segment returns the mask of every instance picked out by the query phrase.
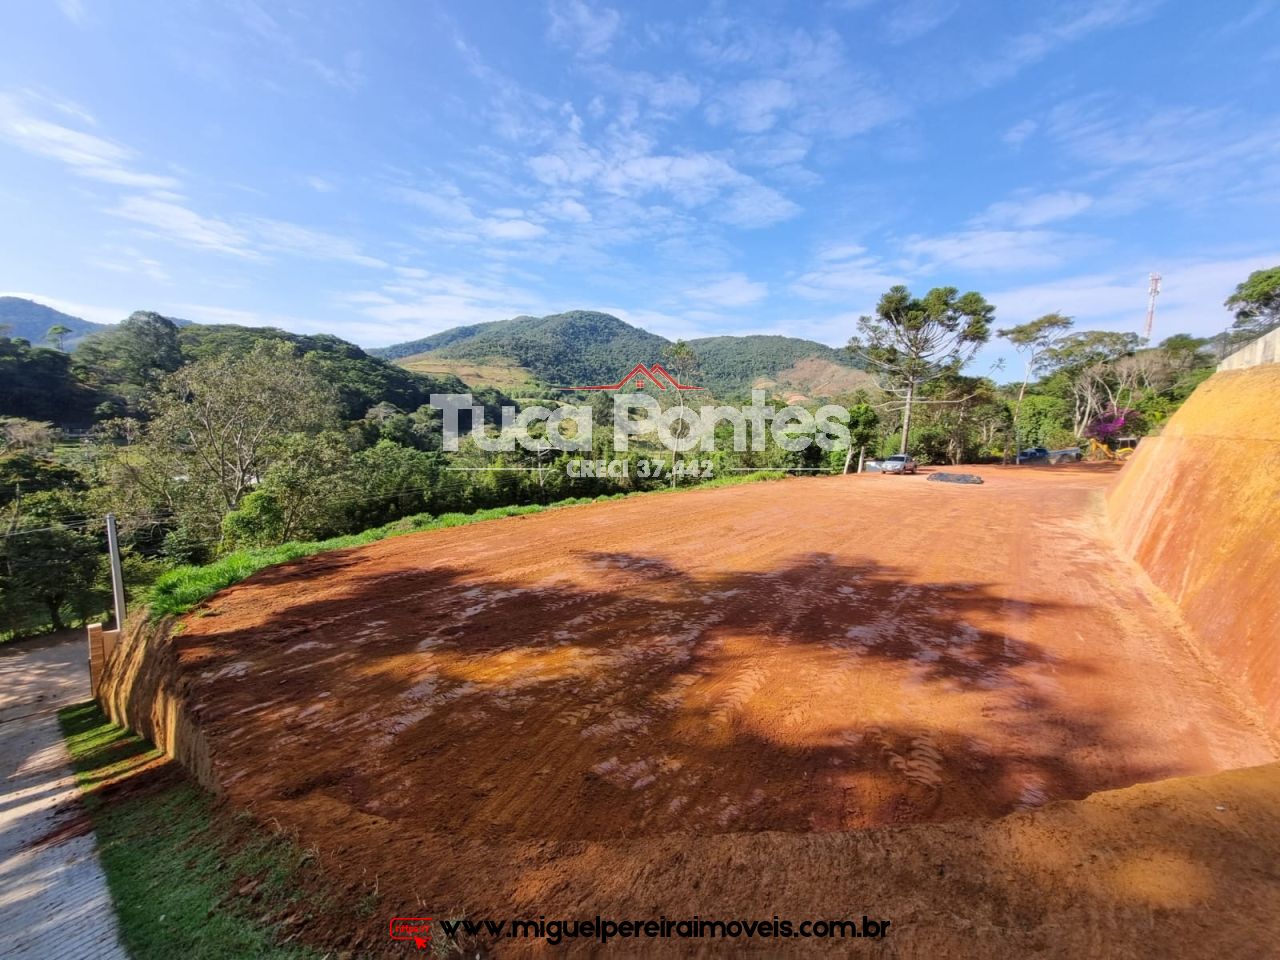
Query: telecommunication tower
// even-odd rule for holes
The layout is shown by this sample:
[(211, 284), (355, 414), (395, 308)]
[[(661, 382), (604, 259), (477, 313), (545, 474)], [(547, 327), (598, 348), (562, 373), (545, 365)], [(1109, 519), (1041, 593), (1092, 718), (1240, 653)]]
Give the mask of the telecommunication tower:
[(1144, 332), (1144, 338), (1150, 341), (1155, 317), (1156, 299), (1160, 293), (1161, 275), (1152, 271), (1149, 276), (1148, 304)]

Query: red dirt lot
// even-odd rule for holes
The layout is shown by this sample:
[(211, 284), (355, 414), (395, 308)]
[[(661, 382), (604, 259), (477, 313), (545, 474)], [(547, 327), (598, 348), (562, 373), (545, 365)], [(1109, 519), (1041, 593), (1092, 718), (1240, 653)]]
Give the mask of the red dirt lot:
[[(187, 699), (228, 800), (299, 834), (358, 895), (376, 888), (378, 909), (351, 937), (362, 954), (405, 947), (383, 942), (389, 915), (432, 916), (886, 916), (899, 925), (882, 946), (889, 956), (1134, 954), (1175, 935), (1134, 929), (1214, 889), (1175, 848), (1153, 845), (1137, 863), (1108, 863), (1080, 887), (1071, 831), (1052, 818), (1093, 818), (1090, 829), (1123, 831), (1146, 815), (1148, 795), (1005, 819), (1000, 827), (917, 824), (987, 819), (1130, 784), (1273, 762), (1277, 745), (1251, 708), (1199, 656), (1176, 611), (1112, 545), (1101, 503), (1112, 469), (1081, 465), (1056, 468), (981, 468), (983, 487), (927, 482), (927, 476), (809, 478), (607, 502), (399, 538), (270, 569), (215, 597), (176, 636)], [(1053, 907), (1091, 905), (1090, 929), (1046, 934)], [(609, 947), (620, 957), (649, 952), (630, 944)], [(1238, 870), (1265, 870), (1266, 863), (1241, 858)]]

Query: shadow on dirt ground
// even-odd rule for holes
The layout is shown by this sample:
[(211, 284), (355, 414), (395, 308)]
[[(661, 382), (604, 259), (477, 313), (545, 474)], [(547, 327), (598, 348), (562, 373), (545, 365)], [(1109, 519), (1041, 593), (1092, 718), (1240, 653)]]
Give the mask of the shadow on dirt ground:
[[(1121, 733), (1109, 709), (1081, 710), (1073, 695), (1097, 670), (994, 626), (1071, 608), (1011, 601), (983, 582), (926, 582), (895, 567), (807, 552), (771, 569), (702, 576), (668, 559), (599, 550), (576, 553), (563, 578), (494, 577), (457, 565), (362, 573), (349, 554), (307, 561), (307, 576), (344, 575), (277, 611), (255, 601), (260, 592), (297, 582), (296, 564), (265, 572), (211, 601), (175, 640), (186, 690), (230, 802), (282, 826), (331, 864), (353, 898), (375, 894), (388, 912), (427, 908), (443, 915), (546, 914), (832, 916), (878, 912), (910, 930), (885, 948), (910, 957), (943, 947), (986, 957), (1074, 944), (1076, 950), (1137, 943), (1133, 930), (1160, 917), (1188, 925), (1206, 904), (1249, 912), (1273, 904), (1272, 894), (1232, 895), (1219, 876), (1222, 856), (1279, 819), (1275, 799), (1233, 780), (1241, 810), (1165, 804), (1158, 785), (1035, 811), (1049, 802), (1185, 772), (1157, 729), (1145, 740)], [(340, 913), (315, 931), (320, 940), (397, 953), (373, 928)], [(1166, 789), (1197, 796), (1217, 789), (1195, 779)], [(1274, 870), (1249, 852), (1231, 870)]]

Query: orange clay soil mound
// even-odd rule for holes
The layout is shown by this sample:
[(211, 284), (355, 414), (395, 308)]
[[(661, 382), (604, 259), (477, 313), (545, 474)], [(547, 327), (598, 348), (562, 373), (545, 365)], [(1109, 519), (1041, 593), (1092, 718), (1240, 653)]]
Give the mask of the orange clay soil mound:
[[(1181, 944), (1182, 956), (1274, 933), (1280, 816), (1274, 790), (1231, 779), (1240, 796), (1222, 801), (1214, 778), (1036, 811), (1050, 802), (1162, 778), (1204, 774), (1276, 760), (1276, 746), (1246, 698), (1216, 676), (1173, 609), (1110, 544), (1102, 502), (1115, 470), (1081, 464), (1062, 468), (979, 468), (985, 486), (928, 483), (925, 476), (803, 479), (608, 502), (395, 539), (267, 570), (210, 600), (171, 641), (185, 713), (202, 731), (212, 780), (233, 803), (298, 834), (373, 913), (333, 919), (327, 936), (367, 953), (405, 953), (384, 934), (388, 916), (862, 916), (891, 918), (890, 955), (1144, 955), (1151, 943)], [(663, 945), (668, 952), (713, 949), (693, 941)], [(494, 952), (520, 955), (530, 946), (495, 943)]]
[(1107, 498), (1117, 541), (1150, 575), (1151, 579), (1173, 600), (1224, 673), (1252, 695), (1261, 706), (1274, 732), (1280, 731), (1280, 579), (1280, 363), (1218, 373), (1199, 387), (1158, 436), (1145, 439)]

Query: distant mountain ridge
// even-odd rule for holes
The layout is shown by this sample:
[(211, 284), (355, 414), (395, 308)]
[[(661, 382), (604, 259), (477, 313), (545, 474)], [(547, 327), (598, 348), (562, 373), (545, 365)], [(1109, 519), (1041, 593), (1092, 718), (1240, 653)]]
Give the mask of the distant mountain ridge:
[[(46, 336), (49, 329), (59, 324), (69, 328), (71, 332), (65, 336), (64, 347), (69, 350), (89, 335), (111, 331), (120, 325), (88, 321), (27, 298), (7, 296), (0, 298), (0, 328), (8, 328), (0, 331), (0, 335), (24, 339), (36, 346), (49, 346)], [(178, 327), (192, 326), (192, 322), (181, 318), (167, 317)]]
[[(540, 317), (524, 316), (452, 328), (423, 338), (363, 352), (369, 357), (390, 361), (432, 379), (508, 391), (530, 384), (552, 386), (613, 383), (637, 362), (656, 363), (673, 341), (598, 311), (577, 310)], [(842, 395), (873, 386), (872, 378), (845, 352), (812, 340), (777, 335), (709, 336), (688, 341), (698, 358), (698, 370), (687, 379), (721, 397), (745, 396), (753, 387), (763, 389), (790, 402)], [(117, 331), (118, 325), (92, 323), (22, 297), (0, 297), (0, 324), (9, 326), (8, 334), (42, 346), (49, 328), (59, 323), (70, 330), (63, 345), (69, 350), (87, 337)], [(242, 330), (267, 336), (266, 330), (227, 326), (207, 328), (223, 330), (232, 341), (239, 339), (231, 331)], [(170, 318), (178, 327), (188, 328), (189, 321)], [(280, 331), (270, 331), (271, 336), (295, 337)]]
[[(424, 338), (368, 351), (372, 355), (405, 362), (411, 369), (461, 369), (464, 364), (475, 370), (483, 363), (500, 364), (505, 371), (517, 370), (548, 385), (613, 383), (637, 362), (656, 362), (672, 341), (603, 312), (578, 310), (541, 317), (520, 316), (506, 320), (452, 328)], [(720, 396), (739, 395), (759, 386), (783, 397), (800, 399), (846, 393), (871, 384), (871, 379), (846, 353), (815, 341), (774, 335), (708, 337), (688, 341), (700, 361), (693, 381)]]
[(89, 334), (109, 329), (108, 325), (90, 322), (29, 299), (9, 296), (0, 297), (0, 327), (7, 327), (7, 336), (24, 339), (35, 345), (46, 345), (46, 333), (52, 326), (63, 325), (72, 331), (66, 335), (65, 343), (68, 347)]

